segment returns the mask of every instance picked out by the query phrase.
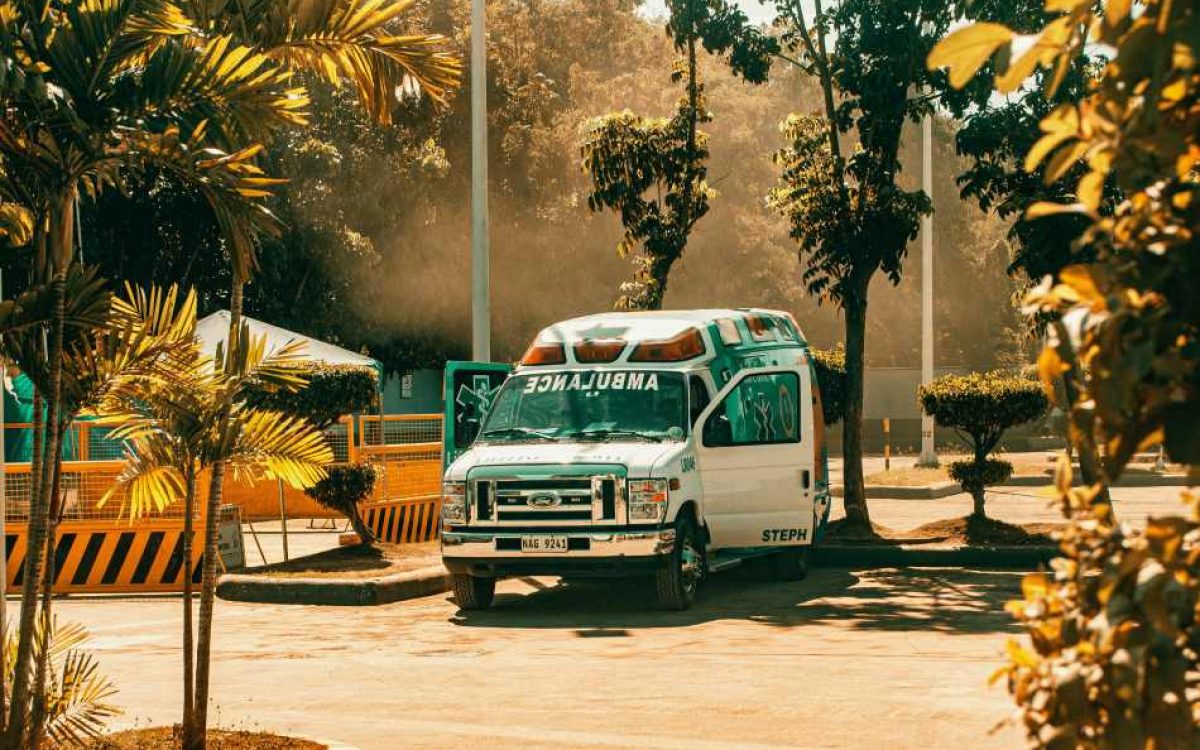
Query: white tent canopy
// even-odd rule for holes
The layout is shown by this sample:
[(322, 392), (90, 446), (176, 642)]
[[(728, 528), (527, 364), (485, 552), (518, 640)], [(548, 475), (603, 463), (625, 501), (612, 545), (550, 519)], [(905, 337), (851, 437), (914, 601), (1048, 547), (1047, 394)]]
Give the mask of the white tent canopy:
[[(379, 362), (371, 358), (307, 336), (245, 316), (242, 317), (252, 336), (266, 336), (267, 351), (275, 350), (295, 340), (305, 343), (303, 353), (304, 358), (313, 362), (337, 365), (355, 365), (380, 370)], [(220, 310), (198, 321), (196, 327), (196, 334), (202, 353), (215, 357), (217, 346), (227, 343), (231, 314), (226, 310)]]

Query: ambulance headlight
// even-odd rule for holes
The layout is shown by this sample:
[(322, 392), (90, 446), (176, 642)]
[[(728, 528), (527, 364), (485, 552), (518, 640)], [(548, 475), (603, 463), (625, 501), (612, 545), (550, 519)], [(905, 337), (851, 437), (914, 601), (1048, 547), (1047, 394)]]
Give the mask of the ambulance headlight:
[(467, 519), (466, 488), (465, 482), (444, 482), (443, 486), (442, 499), (442, 519), (445, 524), (452, 525), (466, 524)]
[(648, 479), (644, 480), (631, 480), (628, 484), (628, 514), (630, 522), (661, 522), (665, 516), (669, 499), (668, 480), (662, 479)]

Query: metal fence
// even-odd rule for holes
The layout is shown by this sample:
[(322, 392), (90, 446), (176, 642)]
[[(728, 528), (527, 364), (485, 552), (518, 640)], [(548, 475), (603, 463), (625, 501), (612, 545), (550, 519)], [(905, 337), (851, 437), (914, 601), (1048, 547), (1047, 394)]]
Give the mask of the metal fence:
[[(345, 418), (325, 432), (337, 463), (369, 459), (381, 469), (371, 504), (435, 496), (440, 492), (442, 415), (420, 415), (371, 415)], [(64, 438), (63, 463), (59, 487), (64, 520), (111, 520), (129, 523), (125, 492), (115, 491), (102, 507), (98, 506), (123, 468), (127, 445), (108, 437), (115, 425), (84, 421), (73, 423)], [(5, 425), (6, 451), (5, 481), (6, 521), (22, 523), (28, 519), (31, 487), (29, 455), (32, 432), (31, 424), (13, 423)], [(228, 501), (243, 506), (244, 517), (267, 517), (278, 512), (277, 487), (275, 481), (243, 486), (227, 475), (226, 494)], [(301, 493), (288, 489), (287, 500), (292, 515), (329, 516), (329, 512)], [(152, 513), (157, 518), (182, 518), (184, 513), (181, 502)], [(198, 483), (202, 498), (207, 494), (208, 476), (201, 476)]]

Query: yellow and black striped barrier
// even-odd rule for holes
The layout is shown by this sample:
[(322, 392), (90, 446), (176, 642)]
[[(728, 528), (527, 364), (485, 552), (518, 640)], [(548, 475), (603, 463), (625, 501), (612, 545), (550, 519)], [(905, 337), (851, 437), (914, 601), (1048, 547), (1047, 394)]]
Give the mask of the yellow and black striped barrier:
[[(62, 523), (58, 529), (53, 590), (57, 593), (179, 592), (183, 585), (183, 519), (142, 519), (133, 527), (126, 521), (79, 521)], [(22, 585), (27, 548), (27, 529), (25, 524), (9, 523), (6, 537), (8, 591)], [(202, 538), (198, 532), (203, 523), (197, 523), (193, 536), (193, 580), (199, 582), (203, 549)]]
[(424, 542), (436, 539), (438, 535), (440, 502), (440, 496), (428, 496), (373, 503), (362, 508), (365, 522), (379, 541), (398, 544)]

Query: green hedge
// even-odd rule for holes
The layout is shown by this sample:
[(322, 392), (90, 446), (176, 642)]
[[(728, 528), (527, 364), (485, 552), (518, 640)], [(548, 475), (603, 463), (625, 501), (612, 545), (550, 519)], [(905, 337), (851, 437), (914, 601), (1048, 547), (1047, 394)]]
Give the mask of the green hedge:
[(829, 350), (811, 349), (818, 386), (820, 390), (822, 409), (825, 423), (828, 427), (842, 420), (845, 400), (846, 381), (845, 350), (840, 344), (836, 348)]
[(252, 390), (247, 399), (248, 405), (282, 412), (291, 415), (304, 417), (319, 428), (324, 429), (335, 423), (343, 416), (374, 411), (378, 403), (378, 376), (374, 369), (352, 365), (307, 364), (296, 369), (307, 380), (307, 384), (294, 391), (262, 387)]
[(918, 400), (924, 413), (933, 417), (938, 426), (953, 429), (970, 443), (973, 455), (971, 460), (952, 463), (949, 475), (974, 497), (974, 514), (984, 516), (985, 487), (1006, 481), (1012, 473), (1012, 466), (1007, 462), (989, 458), (1007, 429), (1041, 418), (1049, 408), (1049, 401), (1041, 385), (1032, 380), (999, 372), (943, 376), (917, 389)]

